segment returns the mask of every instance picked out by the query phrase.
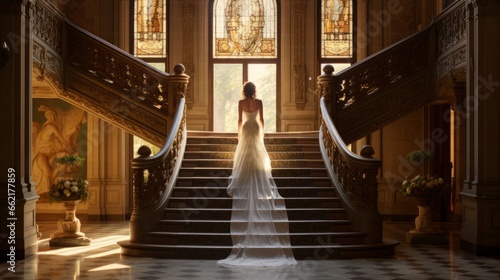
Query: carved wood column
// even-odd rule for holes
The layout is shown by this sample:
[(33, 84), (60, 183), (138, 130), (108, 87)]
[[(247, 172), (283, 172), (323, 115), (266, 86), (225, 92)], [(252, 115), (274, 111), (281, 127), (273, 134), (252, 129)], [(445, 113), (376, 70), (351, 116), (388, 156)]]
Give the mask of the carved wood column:
[(36, 202), (39, 198), (36, 193), (36, 186), (31, 182), (32, 172), (31, 157), (32, 129), (32, 62), (33, 46), (31, 17), (32, 17), (33, 2), (28, 0), (22, 1), (4, 1), (0, 10), (0, 46), (5, 42), (10, 51), (9, 60), (0, 69), (0, 82), (1, 96), (0, 115), (2, 119), (2, 135), (0, 149), (2, 156), (0, 163), (1, 176), (0, 191), (0, 259), (10, 261), (9, 267), (16, 266), (17, 262), (37, 253), (38, 248), (36, 230)]
[(306, 86), (305, 88), (307, 74), (306, 73), (305, 51), (306, 43), (305, 39), (306, 25), (306, 20), (307, 0), (295, 0), (295, 13), (294, 17), (295, 27), (295, 44), (294, 48), (295, 52), (294, 57), (294, 87), (296, 110), (304, 110), (306, 102)]
[(183, 20), (182, 18), (183, 26), (183, 52), (182, 56), (183, 58), (182, 62), (185, 68), (185, 73), (190, 77), (190, 81), (187, 86), (185, 98), (186, 98), (186, 107), (191, 110), (193, 106), (193, 95), (192, 91), (193, 87), (192, 82), (193, 84), (194, 71), (195, 73), (193, 51), (194, 47), (194, 34), (193, 30), (194, 26), (194, 17), (195, 5), (194, 0), (183, 0), (182, 3)]
[(467, 114), (466, 131), (466, 177), (461, 195), (463, 203), (463, 220), (461, 234), (461, 249), (480, 255), (498, 255), (500, 248), (499, 214), (500, 210), (500, 145), (500, 134), (498, 129), (500, 125), (499, 105), (500, 101), (500, 56), (498, 52), (500, 48), (499, 34), (500, 26), (500, 0), (468, 0), (467, 37), (467, 58), (469, 58), (467, 68), (467, 83), (465, 109)]

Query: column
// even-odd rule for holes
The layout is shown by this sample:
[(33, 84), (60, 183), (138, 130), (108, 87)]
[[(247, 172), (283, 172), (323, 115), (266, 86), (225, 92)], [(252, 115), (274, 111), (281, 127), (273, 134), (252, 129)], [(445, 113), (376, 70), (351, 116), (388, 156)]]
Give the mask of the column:
[(32, 81), (32, 53), (33, 45), (31, 33), (32, 27), (30, 22), (33, 2), (28, 0), (21, 1), (8, 0), (3, 2), (0, 11), (0, 47), (5, 42), (10, 52), (7, 63), (2, 50), (2, 64), (0, 70), (0, 93), (2, 101), (0, 105), (0, 116), (3, 121), (0, 151), (2, 158), (0, 162), (0, 259), (9, 261), (9, 270), (16, 271), (16, 262), (29, 257), (37, 252), (36, 215), (35, 207), (38, 197), (31, 179), (31, 161)]
[(89, 135), (88, 156), (88, 180), (90, 184), (90, 188), (91, 197), (89, 201), (88, 214), (89, 220), (125, 220), (129, 211), (129, 206), (128, 171), (130, 159), (128, 153), (128, 136), (126, 132), (94, 116), (89, 115), (88, 126)]
[(500, 148), (498, 144), (500, 140), (500, 119), (498, 111), (500, 104), (500, 55), (498, 51), (500, 47), (500, 0), (468, 0), (467, 37), (468, 35), (467, 49), (469, 61), (467, 66), (467, 84), (465, 106), (467, 116), (466, 129), (466, 177), (461, 195), (463, 203), (462, 214), (461, 249), (480, 255), (499, 255), (500, 245)]

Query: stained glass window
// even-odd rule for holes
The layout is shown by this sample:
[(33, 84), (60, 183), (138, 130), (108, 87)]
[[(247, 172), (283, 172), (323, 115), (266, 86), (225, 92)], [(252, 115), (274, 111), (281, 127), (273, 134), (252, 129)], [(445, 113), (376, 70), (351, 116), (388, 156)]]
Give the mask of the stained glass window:
[(166, 31), (166, 0), (135, 0), (134, 15), (134, 55), (138, 57), (166, 57), (167, 50), (166, 49), (166, 40), (167, 36)]
[(347, 58), (352, 57), (353, 26), (352, 25), (352, 0), (322, 0), (321, 13), (322, 13), (321, 30), (321, 56), (324, 58)]
[(277, 10), (275, 0), (215, 0), (214, 5), (214, 10), (213, 46), (215, 58), (277, 58)]

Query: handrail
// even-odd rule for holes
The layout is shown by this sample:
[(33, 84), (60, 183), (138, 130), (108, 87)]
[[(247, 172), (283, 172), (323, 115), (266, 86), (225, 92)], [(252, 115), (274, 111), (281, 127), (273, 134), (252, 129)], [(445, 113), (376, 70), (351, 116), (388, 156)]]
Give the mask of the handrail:
[(382, 221), (377, 207), (378, 199), (378, 184), (377, 179), (378, 171), (381, 166), (381, 160), (372, 158), (373, 150), (370, 146), (365, 146), (362, 150), (363, 157), (356, 155), (348, 149), (340, 136), (328, 114), (327, 105), (326, 107), (324, 96), (320, 101), (321, 116), (320, 137), (320, 148), (331, 179), (336, 187), (337, 194), (341, 197), (348, 216), (352, 222), (354, 228), (368, 234), (365, 241), (368, 243), (377, 243), (382, 242)]
[(151, 150), (146, 146), (141, 146), (138, 151), (139, 157), (135, 158), (131, 161), (131, 168), (133, 169), (134, 181), (134, 202), (133, 209), (141, 211), (155, 206), (162, 198), (162, 194), (169, 192), (165, 188), (174, 174), (172, 172), (178, 160), (180, 146), (184, 140), (185, 124), (185, 97), (180, 99), (179, 105), (181, 109), (177, 111), (174, 120), (174, 125), (168, 135), (167, 140), (160, 150), (156, 155), (151, 156)]
[(141, 146), (138, 151), (139, 157), (131, 160), (131, 167), (133, 170), (133, 209), (130, 221), (131, 241), (134, 242), (140, 241), (141, 233), (151, 231), (157, 228), (157, 223), (151, 221), (158, 221), (162, 217), (165, 205), (174, 186), (183, 158), (187, 139), (185, 98), (181, 97), (179, 102), (177, 111), (174, 118), (174, 123), (169, 132), (165, 143), (156, 155), (151, 156), (151, 150), (146, 146)]
[[(384, 49), (352, 65), (348, 68), (330, 77), (331, 82), (329, 90), (325, 92), (329, 114), (346, 143), (350, 143), (386, 125), (400, 117), (418, 108), (434, 101), (443, 100), (453, 103), (455, 98), (448, 93), (453, 87), (453, 83), (465, 79), (466, 30), (465, 19), (466, 8), (465, 1), (456, 1), (456, 3), (447, 8), (431, 25), (407, 38)], [(317, 88), (321, 88), (320, 81)]]
[(38, 80), (47, 82), (52, 88), (58, 97), (75, 106), (87, 111), (128, 132), (138, 136), (157, 146), (162, 146), (172, 123), (178, 101), (178, 96), (185, 94), (189, 77), (184, 74), (185, 67), (179, 64), (175, 66), (173, 74), (166, 73), (155, 68), (125, 51), (81, 28), (71, 22), (52, 5), (51, 1), (41, 0), (34, 3), (33, 45), (33, 69), (34, 75)]
[[(321, 132), (324, 140), (325, 148), (330, 160), (330, 164), (333, 168), (343, 186), (345, 194), (349, 196), (351, 201), (356, 207), (370, 211), (378, 212), (377, 205), (377, 198), (378, 194), (377, 187), (377, 175), (381, 165), (381, 159), (363, 157), (355, 154), (347, 148), (345, 144), (328, 115), (324, 98), (321, 98), (320, 103), (322, 117)], [(345, 169), (349, 171), (347, 174), (343, 172), (337, 172), (341, 169)]]
[(67, 55), (66, 59), (67, 63), (80, 68), (96, 77), (102, 82), (106, 82), (109, 86), (114, 87), (124, 92), (130, 98), (134, 98), (141, 103), (146, 104), (150, 108), (169, 114), (169, 102), (165, 92), (168, 87), (167, 83), (170, 75), (151, 66), (136, 57), (68, 21), (66, 21), (67, 35)]

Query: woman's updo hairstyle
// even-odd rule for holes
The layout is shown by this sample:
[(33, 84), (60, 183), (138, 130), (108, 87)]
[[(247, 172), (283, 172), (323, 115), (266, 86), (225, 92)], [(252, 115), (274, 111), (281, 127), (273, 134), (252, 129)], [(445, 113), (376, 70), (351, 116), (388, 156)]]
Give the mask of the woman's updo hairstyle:
[(246, 82), (243, 87), (243, 96), (244, 98), (255, 99), (255, 97), (256, 87), (254, 83), (250, 82)]

